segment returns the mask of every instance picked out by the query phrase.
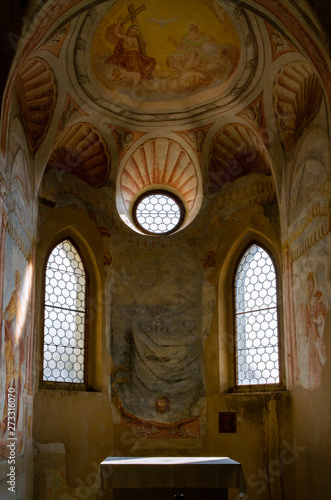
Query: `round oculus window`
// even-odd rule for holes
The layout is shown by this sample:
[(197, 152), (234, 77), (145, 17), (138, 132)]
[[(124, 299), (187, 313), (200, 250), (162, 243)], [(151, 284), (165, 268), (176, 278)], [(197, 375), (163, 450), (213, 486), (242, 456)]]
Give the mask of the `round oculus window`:
[(133, 216), (136, 226), (142, 231), (147, 234), (156, 234), (154, 235), (169, 234), (174, 232), (182, 225), (185, 215), (184, 205), (178, 197), (172, 193), (165, 191), (147, 191), (136, 200), (133, 209)]

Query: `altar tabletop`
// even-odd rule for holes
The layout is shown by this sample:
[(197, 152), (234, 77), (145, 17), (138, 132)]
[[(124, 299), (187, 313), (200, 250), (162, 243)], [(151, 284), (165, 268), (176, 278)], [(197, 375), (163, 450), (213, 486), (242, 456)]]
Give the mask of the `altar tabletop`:
[(110, 489), (131, 488), (214, 488), (220, 489), (235, 488), (239, 489), (239, 493), (246, 493), (246, 485), (241, 464), (227, 457), (121, 457), (109, 457), (100, 464), (97, 479), (97, 486), (101, 491)]

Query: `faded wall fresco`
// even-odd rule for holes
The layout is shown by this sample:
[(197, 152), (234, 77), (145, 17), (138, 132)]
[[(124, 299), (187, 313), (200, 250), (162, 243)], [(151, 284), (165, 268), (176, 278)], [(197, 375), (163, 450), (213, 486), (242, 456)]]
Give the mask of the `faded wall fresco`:
[[(114, 293), (112, 309), (112, 351), (114, 363), (112, 386), (114, 399), (126, 415), (126, 422), (131, 429), (134, 425), (127, 417), (133, 417), (141, 421), (154, 422), (154, 430), (145, 426), (139, 430), (141, 435), (161, 434), (157, 426), (196, 421), (205, 406), (205, 390), (203, 376), (203, 343), (201, 318), (202, 276), (192, 271), (196, 266), (190, 247), (180, 249), (141, 249), (128, 247), (114, 250), (113, 266), (123, 265), (128, 284)], [(199, 427), (196, 423), (180, 435), (174, 428), (166, 437), (199, 437)]]
[(34, 343), (33, 336), (34, 309), (33, 286), (33, 254), (31, 238), (32, 233), (30, 224), (26, 218), (27, 208), (23, 201), (21, 192), (15, 190), (7, 196), (5, 204), (8, 215), (8, 223), (5, 241), (4, 254), (4, 281), (2, 305), (1, 332), (1, 361), (0, 368), (1, 378), (0, 427), (0, 452), (3, 457), (8, 456), (8, 437), (17, 436), (17, 445), (16, 449), (17, 457), (23, 454), (27, 443), (29, 432), (31, 438), (31, 425), (32, 411), (30, 397), (32, 393), (33, 347)]
[[(0, 498), (31, 498), (32, 483), (31, 468), (29, 462), (32, 451), (32, 409), (33, 387), (34, 314), (35, 292), (33, 283), (34, 261), (34, 230), (33, 225), (34, 203), (34, 175), (30, 168), (26, 153), (28, 147), (23, 135), (21, 125), (18, 119), (14, 119), (11, 125), (10, 144), (7, 169), (0, 163), (3, 174), (0, 178), (0, 382), (0, 469), (1, 473)], [(7, 475), (9, 471), (9, 459), (14, 459), (15, 475), (15, 494), (8, 490)]]
[(328, 341), (324, 327), (327, 310), (331, 307), (328, 302), (330, 281), (330, 268), (326, 264), (330, 247), (329, 188), (326, 166), (328, 162), (325, 134), (322, 129), (313, 128), (305, 137), (298, 152), (293, 170), (291, 190), (287, 197), (291, 224), (288, 231), (288, 240), (284, 254), (285, 272), (285, 296), (287, 307), (287, 326), (288, 382), (290, 387), (299, 385), (309, 390), (317, 389), (322, 381), (324, 367), (327, 362), (326, 345)]
[(330, 244), (330, 237), (328, 236), (316, 244), (314, 248), (310, 249), (293, 264), (293, 269), (296, 323), (297, 327), (297, 354), (299, 362), (299, 369), (298, 378), (299, 382), (305, 389), (312, 390), (317, 388), (320, 384), (322, 379), (323, 367), (327, 361), (326, 354), (326, 343), (328, 339), (324, 330), (326, 314), (330, 306), (328, 299), (329, 295), (327, 269), (325, 269), (325, 264), (327, 257)]

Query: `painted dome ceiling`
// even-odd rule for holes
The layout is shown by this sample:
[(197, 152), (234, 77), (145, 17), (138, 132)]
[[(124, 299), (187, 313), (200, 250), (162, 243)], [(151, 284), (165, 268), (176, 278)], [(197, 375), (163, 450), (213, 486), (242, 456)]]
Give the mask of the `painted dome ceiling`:
[(192, 0), (189, 14), (187, 4), (182, 2), (170, 3), (166, 0), (155, 1), (147, 0), (138, 9), (124, 0), (120, 0), (102, 15), (94, 34), (90, 51), (91, 56), (90, 65), (93, 76), (105, 95), (116, 101), (123, 101), (134, 108), (136, 103), (148, 103), (147, 108), (154, 109), (153, 102), (159, 109), (160, 103), (167, 103), (166, 109), (173, 109), (179, 102), (188, 98), (198, 103), (206, 101), (206, 92), (216, 94), (223, 92), (237, 68), (240, 54), (240, 39), (229, 16), (217, 2)]
[[(305, 127), (318, 111), (323, 98), (331, 100), (331, 80), (325, 48), (281, 1), (253, 0), (249, 3), (224, 0), (195, 0), (175, 2), (168, 0), (48, 0), (34, 16), (21, 39), (8, 81), (2, 109), (1, 151), (5, 154), (16, 136), (20, 136), (19, 123), (24, 131), (28, 153), (34, 158), (37, 186), (45, 173), (62, 171), (75, 176), (92, 188), (113, 187), (116, 191), (116, 206), (121, 208), (124, 217), (130, 217), (130, 208), (142, 191), (165, 187), (159, 180), (158, 162), (147, 161), (146, 176), (142, 175), (142, 161), (136, 169), (136, 161), (153, 145), (157, 151), (174, 151), (185, 158), (194, 175), (176, 170), (176, 178), (194, 182), (194, 200), (191, 207), (180, 188), (180, 183), (168, 185), (195, 216), (206, 194), (220, 191), (231, 183), (242, 183), (246, 176), (273, 176), (276, 187), (281, 185), (280, 168), (283, 157), (293, 152)], [(133, 194), (128, 202), (125, 192), (129, 187)], [(123, 185), (130, 178), (130, 186)]]
[(166, 0), (154, 1), (148, 0), (139, 6), (124, 0), (119, 0), (110, 7), (108, 2), (95, 6), (81, 24), (74, 51), (74, 61), (78, 82), (84, 93), (101, 107), (117, 114), (125, 113), (139, 121), (149, 121), (152, 115), (155, 121), (164, 121), (164, 114), (171, 114), (173, 119), (182, 119), (184, 113), (190, 110), (195, 115), (208, 111), (214, 105), (225, 105), (235, 99), (234, 87), (247, 86), (254, 74), (255, 64), (248, 67), (247, 62), (257, 56), (253, 47), (241, 49), (243, 40), (249, 36), (254, 38), (254, 33), (245, 16), (235, 16), (235, 7), (226, 10), (214, 0), (170, 3)]

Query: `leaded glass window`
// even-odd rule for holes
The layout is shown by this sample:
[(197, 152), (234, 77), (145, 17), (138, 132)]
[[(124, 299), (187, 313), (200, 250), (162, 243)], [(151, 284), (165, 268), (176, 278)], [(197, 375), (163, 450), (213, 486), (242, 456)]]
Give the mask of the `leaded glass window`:
[(85, 380), (86, 314), (86, 275), (84, 265), (78, 251), (70, 240), (66, 239), (62, 241), (52, 250), (47, 263), (45, 279), (44, 333), (43, 356), (43, 380), (51, 382), (64, 382), (84, 384)]
[(237, 375), (237, 386), (246, 385), (275, 384), (280, 382), (279, 348), (276, 275), (274, 265), (270, 256), (265, 249), (253, 243), (244, 253), (238, 265), (235, 280), (235, 320), (236, 336), (235, 343)]
[(181, 226), (185, 216), (185, 210), (183, 204), (179, 198), (172, 193), (164, 191), (149, 191), (138, 198), (133, 207), (133, 217), (137, 227), (147, 234), (162, 235), (173, 233)]

